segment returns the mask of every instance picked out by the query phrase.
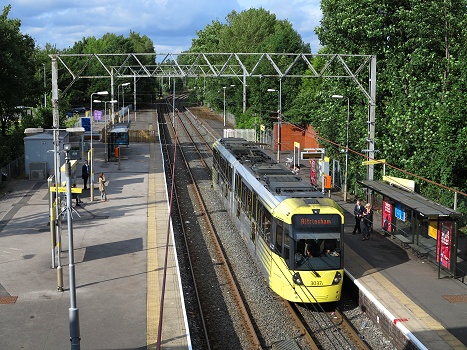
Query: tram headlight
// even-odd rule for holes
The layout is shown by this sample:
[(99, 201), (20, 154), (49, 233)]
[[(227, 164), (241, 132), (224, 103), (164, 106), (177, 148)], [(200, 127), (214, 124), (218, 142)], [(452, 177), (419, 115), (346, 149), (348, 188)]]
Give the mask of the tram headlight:
[(332, 283), (333, 285), (338, 284), (339, 284), (342, 279), (342, 275), (338, 270), (335, 275)]
[(297, 271), (293, 276), (293, 280), (295, 284), (299, 285), (303, 285), (303, 282), (299, 273)]

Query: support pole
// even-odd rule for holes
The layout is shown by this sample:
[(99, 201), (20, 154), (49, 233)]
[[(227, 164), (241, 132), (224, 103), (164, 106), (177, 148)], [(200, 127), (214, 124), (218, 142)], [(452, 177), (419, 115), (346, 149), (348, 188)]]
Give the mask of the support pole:
[(58, 255), (57, 257), (58, 261), (57, 270), (57, 287), (58, 291), (63, 291), (63, 273), (61, 265), (61, 257), (60, 253), (61, 249), (60, 243), (61, 239), (60, 212), (60, 200), (58, 187), (61, 185), (60, 162), (59, 130), (59, 116), (58, 93), (58, 68), (57, 55), (52, 55), (52, 100), (53, 122), (54, 158), (54, 165), (55, 195), (55, 230), (56, 234)]
[(76, 304), (75, 266), (74, 259), (72, 215), (72, 203), (71, 180), (71, 166), (69, 156), (69, 150), (66, 150), (66, 184), (67, 202), (66, 207), (67, 217), (69, 260), (70, 295), (69, 322), (70, 334), (71, 350), (80, 350), (80, 339), (79, 316), (79, 310)]

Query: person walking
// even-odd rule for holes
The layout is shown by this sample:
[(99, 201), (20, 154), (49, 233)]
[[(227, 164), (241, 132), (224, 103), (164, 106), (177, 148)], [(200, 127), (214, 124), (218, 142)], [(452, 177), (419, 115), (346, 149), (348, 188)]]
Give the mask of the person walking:
[(372, 231), (373, 221), (373, 210), (370, 203), (365, 204), (365, 210), (363, 213), (363, 226), (364, 224), (363, 236), (362, 240), (368, 240)]
[(361, 227), (360, 223), (363, 216), (364, 208), (361, 204), (360, 200), (357, 200), (354, 208), (355, 226), (354, 226), (352, 234), (356, 234), (356, 232), (357, 230), (360, 235), (361, 233)]
[(99, 185), (99, 189), (101, 197), (101, 201), (103, 202), (107, 200), (106, 193), (106, 187), (105, 183), (106, 181), (104, 173), (100, 173), (98, 180)]
[(89, 176), (89, 167), (88, 162), (89, 161), (85, 160), (83, 165), (82, 168), (82, 177), (84, 185), (84, 189), (86, 190), (87, 188), (87, 184)]

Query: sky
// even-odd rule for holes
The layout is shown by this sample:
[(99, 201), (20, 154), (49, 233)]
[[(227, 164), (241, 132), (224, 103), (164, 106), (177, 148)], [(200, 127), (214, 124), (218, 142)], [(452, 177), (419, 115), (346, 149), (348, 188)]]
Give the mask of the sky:
[(215, 20), (225, 23), (226, 16), (233, 10), (239, 12), (253, 8), (263, 8), (273, 14), (280, 20), (287, 19), (301, 36), (303, 41), (310, 44), (312, 52), (316, 53), (320, 47), (314, 29), (321, 19), (320, 0), (150, 0), (77, 0), (7, 0), (4, 6), (10, 4), (12, 8), (7, 18), (21, 20), (21, 32), (32, 37), (42, 49), (48, 43), (54, 45), (60, 50), (68, 48), (85, 37), (101, 37), (108, 32), (127, 37), (131, 31), (148, 36), (154, 44), (157, 53), (179, 53), (191, 47), (192, 39), (197, 38), (196, 32), (203, 29)]

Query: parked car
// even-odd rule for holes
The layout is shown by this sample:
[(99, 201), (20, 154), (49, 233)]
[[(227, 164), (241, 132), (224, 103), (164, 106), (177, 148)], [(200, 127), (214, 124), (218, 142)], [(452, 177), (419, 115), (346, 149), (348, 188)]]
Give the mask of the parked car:
[(86, 112), (86, 108), (83, 106), (72, 106), (72, 108), (68, 111), (66, 112), (67, 116), (67, 117), (71, 117), (75, 114), (82, 114)]
[(74, 113), (84, 113), (86, 112), (86, 108), (83, 106), (73, 106), (71, 110)]

